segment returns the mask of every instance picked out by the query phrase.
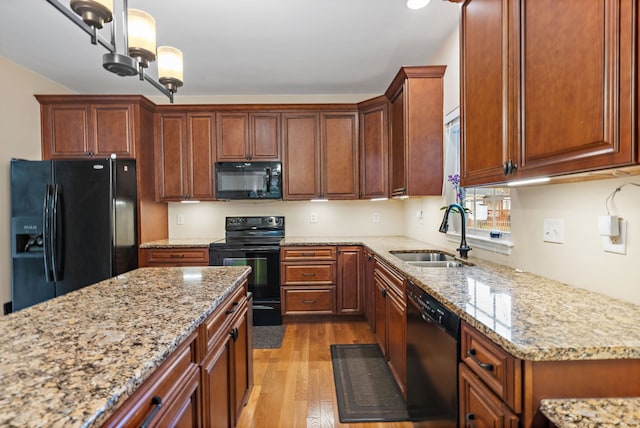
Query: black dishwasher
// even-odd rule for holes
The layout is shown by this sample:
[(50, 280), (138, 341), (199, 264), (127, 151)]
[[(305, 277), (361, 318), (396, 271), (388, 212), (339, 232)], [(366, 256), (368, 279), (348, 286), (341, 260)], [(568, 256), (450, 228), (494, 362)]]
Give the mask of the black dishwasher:
[(460, 320), (458, 316), (446, 308), (430, 295), (409, 281), (407, 288), (407, 409), (411, 419), (416, 422), (415, 427), (457, 428), (458, 414), (458, 397), (457, 376), (460, 341)]

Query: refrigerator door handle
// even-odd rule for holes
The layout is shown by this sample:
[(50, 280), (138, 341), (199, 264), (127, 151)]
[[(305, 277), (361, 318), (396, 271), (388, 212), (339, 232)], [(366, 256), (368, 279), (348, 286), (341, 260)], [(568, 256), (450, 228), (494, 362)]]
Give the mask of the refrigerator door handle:
[(53, 277), (54, 281), (61, 281), (63, 278), (63, 260), (61, 248), (64, 248), (63, 235), (62, 210), (61, 186), (57, 184), (53, 185), (52, 200), (53, 203), (52, 208), (51, 222), (52, 226), (51, 241), (52, 245), (51, 258)]
[(53, 276), (52, 247), (52, 226), (51, 222), (52, 216), (52, 202), (53, 184), (47, 184), (47, 186), (44, 200), (43, 215), (43, 220), (44, 230), (43, 236), (44, 258), (45, 280), (48, 282), (54, 282)]

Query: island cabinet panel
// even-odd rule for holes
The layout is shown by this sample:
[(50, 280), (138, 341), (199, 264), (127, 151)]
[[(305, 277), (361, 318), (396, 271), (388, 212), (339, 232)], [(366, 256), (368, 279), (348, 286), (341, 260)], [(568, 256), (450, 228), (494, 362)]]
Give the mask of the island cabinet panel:
[(140, 249), (140, 267), (161, 267), (184, 266), (208, 266), (209, 262), (209, 257), (208, 248), (190, 247), (181, 247), (179, 248), (144, 248)]
[[(575, 2), (504, 0), (465, 0), (462, 7), (461, 48), (462, 185), (492, 184), (520, 178), (563, 174), (631, 165), (638, 163), (637, 144), (634, 135), (635, 121), (635, 97), (634, 93), (636, 14), (637, 3), (633, 0), (610, 1), (598, 0)], [(581, 29), (578, 37), (575, 28)]]
[(337, 246), (282, 246), (281, 251), (281, 289), (282, 315), (309, 314), (334, 314), (337, 310), (336, 292), (337, 276)]
[(204, 200), (214, 200), (213, 173), (214, 152), (215, 144), (213, 129), (214, 119), (213, 113), (161, 113), (156, 116), (156, 185), (157, 199), (163, 201)]
[(161, 364), (143, 384), (102, 426), (107, 427), (132, 426), (178, 426), (200, 426), (201, 416), (200, 381), (200, 371), (197, 360), (198, 356), (197, 350), (198, 334), (194, 332)]
[(337, 282), (336, 286), (337, 294), (337, 312), (340, 314), (349, 314), (360, 315), (364, 312), (363, 277), (363, 268), (362, 261), (363, 251), (361, 246), (339, 246), (337, 250)]
[(406, 348), (407, 344), (406, 337), (406, 306), (405, 279), (394, 271), (383, 262), (378, 260), (375, 265), (374, 276), (375, 297), (374, 298), (376, 334), (377, 341), (388, 363), (390, 369), (402, 393), (406, 397)]
[(390, 183), (392, 197), (440, 195), (442, 186), (443, 161), (443, 78), (446, 66), (426, 66), (424, 67), (402, 67), (385, 93), (390, 103), (390, 124), (391, 128), (390, 155), (391, 160)]
[(359, 184), (360, 190), (359, 198), (365, 199), (389, 197), (389, 182), (388, 178), (389, 170), (388, 164), (389, 142), (389, 131), (388, 118), (389, 103), (385, 97), (378, 97), (359, 105), (360, 117), (360, 180)]
[(250, 323), (248, 322), (250, 309), (250, 299), (247, 295), (246, 283), (232, 294), (214, 314), (210, 315), (201, 326), (201, 332), (205, 354), (202, 360), (202, 379), (203, 426), (220, 427), (231, 427), (235, 426), (243, 407), (246, 403), (253, 383), (252, 376), (252, 352)]

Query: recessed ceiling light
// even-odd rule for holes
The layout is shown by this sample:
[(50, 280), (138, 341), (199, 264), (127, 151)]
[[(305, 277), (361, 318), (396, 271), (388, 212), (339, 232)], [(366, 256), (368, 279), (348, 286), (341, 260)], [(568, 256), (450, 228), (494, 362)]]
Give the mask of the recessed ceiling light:
[(430, 0), (407, 0), (406, 4), (409, 9), (420, 9), (426, 7), (430, 2)]

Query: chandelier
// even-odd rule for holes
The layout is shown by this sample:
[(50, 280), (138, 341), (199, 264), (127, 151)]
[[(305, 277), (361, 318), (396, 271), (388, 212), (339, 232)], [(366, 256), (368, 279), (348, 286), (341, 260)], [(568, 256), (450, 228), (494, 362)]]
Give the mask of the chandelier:
[[(58, 0), (46, 0), (90, 36), (92, 45), (100, 44), (109, 51), (103, 55), (103, 65), (105, 69), (120, 76), (139, 76), (140, 80), (145, 80), (169, 98), (173, 104), (173, 96), (179, 87), (183, 85), (183, 56), (181, 50), (168, 46), (160, 46), (156, 48), (155, 21), (153, 17), (144, 11), (133, 9), (128, 9), (128, 0), (122, 0), (122, 23), (118, 24), (114, 18), (113, 0), (69, 0), (69, 8)], [(157, 61), (158, 67), (158, 81), (145, 72), (151, 62)], [(110, 40), (105, 39), (97, 32), (109, 23), (110, 29)], [(123, 43), (123, 48), (119, 49), (116, 40), (119, 36)]]

